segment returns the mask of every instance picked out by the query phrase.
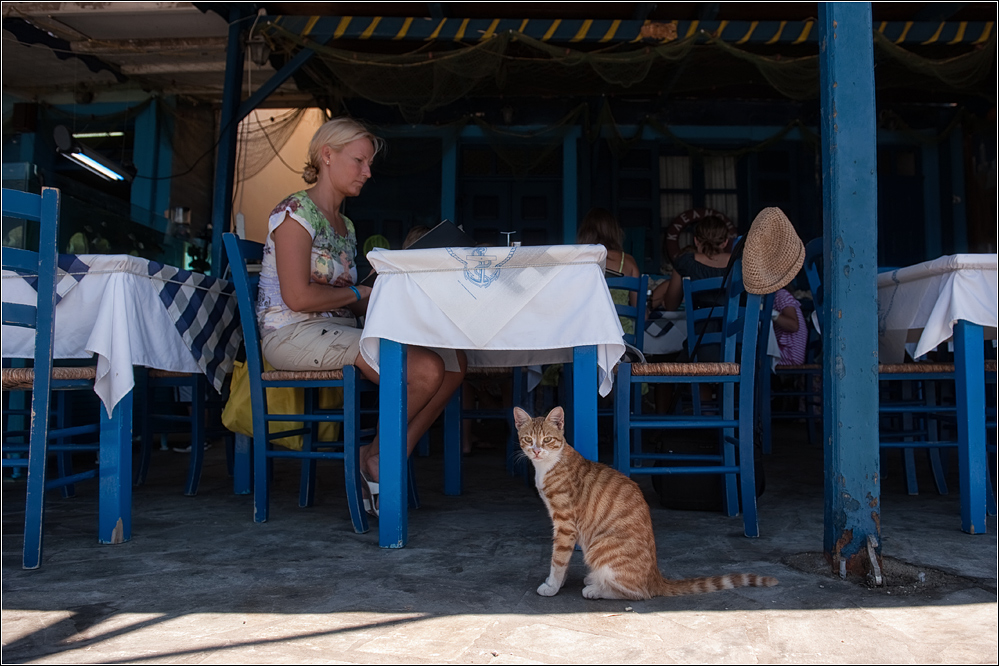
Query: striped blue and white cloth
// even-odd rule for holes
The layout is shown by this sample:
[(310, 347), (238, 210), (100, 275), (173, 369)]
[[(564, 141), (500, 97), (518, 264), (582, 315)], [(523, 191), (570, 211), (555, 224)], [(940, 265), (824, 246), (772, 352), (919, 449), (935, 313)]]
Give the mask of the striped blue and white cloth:
[[(133, 388), (133, 365), (180, 372), (203, 372), (218, 391), (230, 371), (242, 337), (233, 286), (224, 280), (129, 255), (60, 255), (59, 264), (60, 278), (57, 285), (55, 357), (60, 358), (97, 358), (97, 380), (94, 387), (109, 413), (121, 398)], [(6, 302), (35, 303), (37, 277), (3, 271), (3, 287)], [(2, 346), (4, 358), (31, 358), (33, 354), (33, 331), (4, 326)]]

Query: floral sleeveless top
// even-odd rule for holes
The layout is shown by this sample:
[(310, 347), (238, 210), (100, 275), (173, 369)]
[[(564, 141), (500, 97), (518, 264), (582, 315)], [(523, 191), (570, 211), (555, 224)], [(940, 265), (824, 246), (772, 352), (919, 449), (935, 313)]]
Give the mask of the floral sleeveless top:
[(347, 307), (330, 312), (298, 312), (290, 309), (282, 299), (277, 274), (272, 233), (288, 216), (308, 231), (313, 239), (311, 255), (311, 281), (341, 287), (353, 285), (357, 279), (355, 260), (357, 243), (354, 225), (346, 216), (342, 216), (346, 227), (347, 236), (341, 236), (335, 232), (329, 222), (304, 190), (291, 195), (276, 206), (269, 216), (267, 236), (264, 244), (256, 313), (262, 337), (286, 325), (321, 317), (332, 317), (354, 319), (354, 315)]

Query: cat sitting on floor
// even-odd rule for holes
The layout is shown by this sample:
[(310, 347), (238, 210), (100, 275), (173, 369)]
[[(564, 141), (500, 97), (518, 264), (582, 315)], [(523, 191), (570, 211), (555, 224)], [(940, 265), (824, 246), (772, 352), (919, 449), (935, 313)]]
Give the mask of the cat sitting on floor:
[(658, 569), (655, 540), (649, 508), (638, 485), (628, 477), (603, 464), (585, 459), (564, 439), (564, 410), (557, 406), (545, 417), (531, 418), (524, 410), (514, 407), (514, 418), (522, 451), (535, 467), (537, 488), (553, 521), (553, 549), (549, 576), (536, 591), (542, 596), (554, 596), (564, 584), (571, 555), (576, 544), (580, 545), (589, 573), (584, 580), (583, 596), (592, 599), (648, 599), (652, 597), (702, 593), (745, 586), (776, 586), (778, 579), (752, 574), (737, 574), (677, 580), (666, 580)]

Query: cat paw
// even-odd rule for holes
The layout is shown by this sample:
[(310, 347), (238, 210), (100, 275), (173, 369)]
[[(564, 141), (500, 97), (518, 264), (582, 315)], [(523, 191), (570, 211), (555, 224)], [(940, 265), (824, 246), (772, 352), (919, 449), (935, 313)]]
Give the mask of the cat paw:
[(542, 596), (553, 596), (557, 594), (560, 588), (560, 586), (553, 585), (546, 581), (537, 589), (537, 593)]
[(583, 597), (589, 599), (600, 599), (605, 598), (603, 587), (596, 585), (587, 585), (583, 588), (582, 593)]

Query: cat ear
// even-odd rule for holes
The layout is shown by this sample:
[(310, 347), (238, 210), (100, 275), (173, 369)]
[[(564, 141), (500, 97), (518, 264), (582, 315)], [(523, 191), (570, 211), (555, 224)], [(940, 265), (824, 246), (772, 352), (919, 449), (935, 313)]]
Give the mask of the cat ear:
[(514, 412), (514, 420), (516, 428), (519, 429), (531, 420), (531, 416), (525, 411), (519, 407), (514, 407), (513, 414)]
[(546, 420), (556, 426), (561, 432), (564, 428), (564, 423), (565, 417), (563, 407), (557, 406), (547, 415)]

